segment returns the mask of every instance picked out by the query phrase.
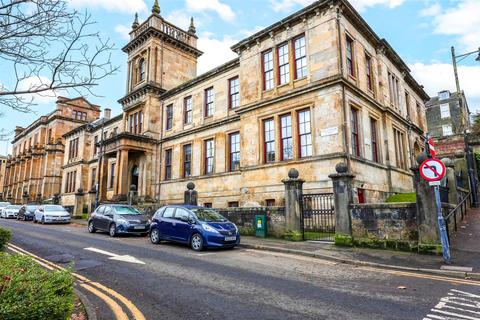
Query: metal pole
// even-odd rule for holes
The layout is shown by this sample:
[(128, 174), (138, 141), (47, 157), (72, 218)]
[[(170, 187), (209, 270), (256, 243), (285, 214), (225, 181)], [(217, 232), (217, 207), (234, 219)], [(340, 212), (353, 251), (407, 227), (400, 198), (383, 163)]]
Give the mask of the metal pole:
[(458, 75), (457, 64), (455, 53), (455, 49), (452, 45), (451, 49), (452, 57), (452, 62), (454, 70), (454, 73), (456, 85), (457, 93), (459, 93), (461, 92), (460, 87), (459, 79)]
[(100, 180), (102, 176), (101, 174), (101, 170), (103, 154), (103, 149), (104, 129), (104, 125), (105, 119), (103, 119), (101, 131), (100, 144), (99, 154), (98, 159), (98, 164), (97, 183), (96, 194), (95, 205), (95, 209), (99, 206), (100, 202), (100, 186), (101, 188)]
[(440, 197), (439, 186), (434, 186), (434, 191), (437, 209), (438, 222), (441, 242), (442, 246), (442, 251), (443, 257), (446, 263), (450, 263), (451, 261), (450, 251), (449, 246), (449, 242), (445, 221), (442, 212), (441, 202)]
[(475, 175), (475, 172), (474, 157), (471, 146), (469, 145), (468, 140), (467, 138), (465, 147), (467, 162), (469, 181), (472, 197), (472, 207), (477, 208), (479, 207), (478, 199), (477, 184), (477, 179)]

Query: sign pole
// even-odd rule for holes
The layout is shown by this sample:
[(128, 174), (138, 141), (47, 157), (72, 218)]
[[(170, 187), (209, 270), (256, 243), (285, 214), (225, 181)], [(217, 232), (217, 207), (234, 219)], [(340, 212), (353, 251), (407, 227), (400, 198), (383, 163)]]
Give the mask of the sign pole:
[(451, 263), (451, 259), (449, 245), (449, 241), (447, 233), (446, 226), (442, 211), (440, 195), (439, 188), (439, 186), (434, 186), (434, 191), (437, 209), (438, 223), (442, 248), (442, 254), (444, 259), (446, 263), (450, 264)]

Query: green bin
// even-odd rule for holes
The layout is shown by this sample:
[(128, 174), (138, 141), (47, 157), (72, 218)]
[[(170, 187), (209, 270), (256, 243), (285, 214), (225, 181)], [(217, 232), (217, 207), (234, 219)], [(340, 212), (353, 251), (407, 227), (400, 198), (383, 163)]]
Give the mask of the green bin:
[(255, 215), (255, 219), (254, 223), (256, 232), (256, 237), (260, 237), (264, 238), (267, 237), (267, 222), (266, 215)]

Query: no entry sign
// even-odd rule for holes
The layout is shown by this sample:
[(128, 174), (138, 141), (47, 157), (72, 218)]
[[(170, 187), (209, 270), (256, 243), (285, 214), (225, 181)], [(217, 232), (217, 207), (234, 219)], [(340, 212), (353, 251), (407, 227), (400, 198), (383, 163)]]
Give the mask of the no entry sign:
[(442, 179), (445, 175), (446, 170), (445, 166), (440, 160), (436, 159), (428, 159), (422, 163), (420, 167), (420, 176), (427, 181), (438, 181)]

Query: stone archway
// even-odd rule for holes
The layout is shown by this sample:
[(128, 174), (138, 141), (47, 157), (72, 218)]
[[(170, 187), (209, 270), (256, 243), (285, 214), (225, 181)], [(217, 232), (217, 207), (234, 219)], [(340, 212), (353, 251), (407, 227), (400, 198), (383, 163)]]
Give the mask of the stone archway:
[(139, 170), (140, 172), (138, 165), (134, 165), (131, 170), (131, 184), (129, 185), (134, 185), (136, 186), (136, 190), (138, 191), (139, 183)]

